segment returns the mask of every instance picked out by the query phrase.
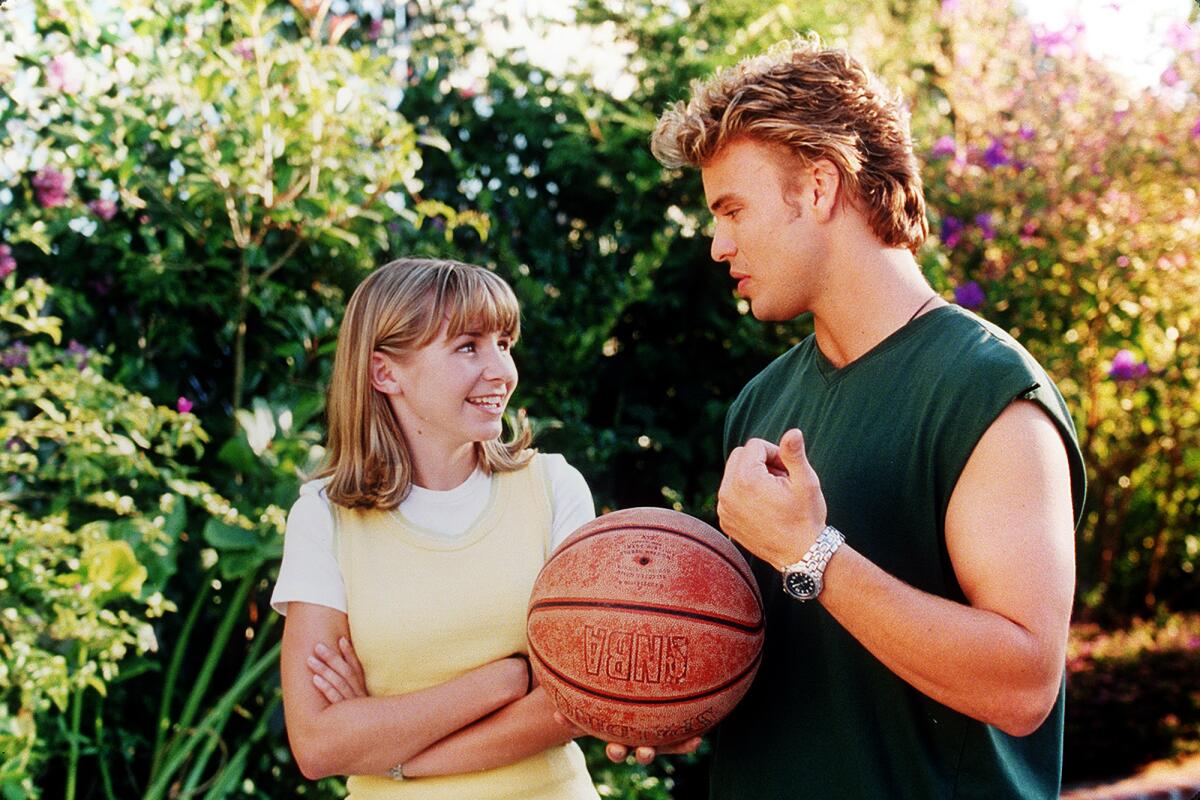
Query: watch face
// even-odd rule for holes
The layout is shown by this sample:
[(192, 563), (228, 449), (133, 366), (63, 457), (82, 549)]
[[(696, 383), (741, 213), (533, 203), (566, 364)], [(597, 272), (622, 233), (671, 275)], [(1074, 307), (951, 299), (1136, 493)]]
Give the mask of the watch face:
[(806, 600), (816, 597), (821, 588), (821, 583), (818, 577), (805, 572), (796, 571), (784, 575), (784, 587), (787, 593), (799, 599)]

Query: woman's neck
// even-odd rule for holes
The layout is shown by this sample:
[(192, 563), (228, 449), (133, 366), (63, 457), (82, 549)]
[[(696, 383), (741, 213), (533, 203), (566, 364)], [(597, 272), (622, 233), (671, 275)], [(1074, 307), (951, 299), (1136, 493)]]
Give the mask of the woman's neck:
[(474, 443), (469, 443), (451, 452), (434, 453), (430, 452), (419, 452), (414, 447), (411, 453), (413, 464), (413, 483), (419, 487), (435, 491), (447, 491), (458, 487), (468, 479), (475, 469), (478, 462), (477, 449)]

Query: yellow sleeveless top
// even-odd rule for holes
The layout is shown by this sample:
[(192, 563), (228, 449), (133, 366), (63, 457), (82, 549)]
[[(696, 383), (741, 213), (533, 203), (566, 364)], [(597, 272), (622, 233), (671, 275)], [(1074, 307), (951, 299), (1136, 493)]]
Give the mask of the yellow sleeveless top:
[[(335, 506), (335, 547), (346, 587), (349, 625), (356, 652), (363, 665), (369, 694), (378, 696), (402, 694), (439, 684), (484, 664), (527, 649), (525, 633), (526, 608), (534, 580), (548, 556), (552, 515), (548, 484), (540, 455), (519, 471), (492, 474), (490, 499), (477, 521), (461, 536), (448, 540), (405, 519), (398, 511), (355, 511)], [(577, 744), (570, 742), (501, 768), (447, 776), (425, 777), (398, 782), (381, 776), (350, 776), (348, 786), (351, 800), (596, 800), (597, 795)]]

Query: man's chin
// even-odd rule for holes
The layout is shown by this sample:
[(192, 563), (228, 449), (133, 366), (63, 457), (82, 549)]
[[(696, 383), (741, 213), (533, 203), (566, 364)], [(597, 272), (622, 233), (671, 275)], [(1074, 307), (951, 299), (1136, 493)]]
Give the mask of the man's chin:
[(802, 309), (798, 311), (794, 308), (780, 307), (750, 300), (750, 313), (757, 320), (761, 322), (787, 322), (795, 319), (806, 312)]

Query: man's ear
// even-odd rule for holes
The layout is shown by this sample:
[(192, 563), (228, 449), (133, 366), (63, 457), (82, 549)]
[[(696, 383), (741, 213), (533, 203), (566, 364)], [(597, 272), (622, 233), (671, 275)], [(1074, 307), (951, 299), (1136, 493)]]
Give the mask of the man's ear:
[(841, 180), (840, 174), (832, 162), (827, 159), (818, 159), (806, 171), (808, 180), (804, 188), (804, 202), (814, 215), (817, 222), (828, 222), (837, 210)]
[(382, 353), (376, 351), (371, 353), (370, 374), (372, 387), (386, 395), (402, 394), (399, 367), (394, 360)]

